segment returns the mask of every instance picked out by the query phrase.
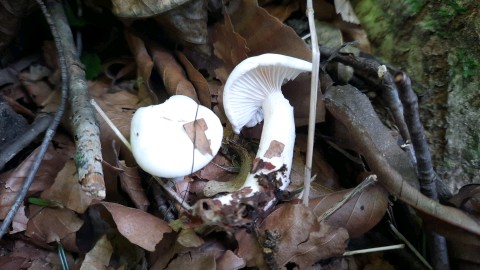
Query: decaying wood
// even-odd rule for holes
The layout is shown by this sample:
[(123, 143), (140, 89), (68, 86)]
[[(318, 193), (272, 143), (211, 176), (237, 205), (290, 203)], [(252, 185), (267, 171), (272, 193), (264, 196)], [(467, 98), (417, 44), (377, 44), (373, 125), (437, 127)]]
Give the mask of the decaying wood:
[(60, 42), (62, 47), (65, 48), (65, 56), (69, 77), (69, 101), (72, 115), (71, 122), (73, 128), (76, 147), (76, 153), (74, 157), (78, 172), (79, 180), (84, 190), (90, 194), (100, 199), (104, 198), (106, 194), (103, 176), (101, 146), (99, 136), (99, 127), (95, 113), (89, 101), (88, 88), (85, 77), (85, 71), (83, 66), (77, 56), (72, 33), (63, 9), (61, 3), (54, 0), (49, 0), (45, 2), (52, 15), (53, 21), (60, 34)]

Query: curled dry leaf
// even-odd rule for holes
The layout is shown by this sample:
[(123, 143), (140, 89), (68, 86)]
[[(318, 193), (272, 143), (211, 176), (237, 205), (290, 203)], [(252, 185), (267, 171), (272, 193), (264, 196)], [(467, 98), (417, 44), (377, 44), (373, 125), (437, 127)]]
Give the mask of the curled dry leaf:
[(306, 269), (310, 267), (319, 260), (340, 255), (344, 253), (346, 245), (346, 241), (349, 237), (347, 230), (343, 228), (336, 228), (325, 222), (318, 223), (314, 214), (308, 208), (301, 204), (283, 204), (269, 215), (262, 223), (259, 228), (261, 240), (267, 238), (267, 231), (277, 235), (275, 244), (269, 243), (267, 247), (274, 251), (273, 256), (278, 267), (284, 267), (289, 263), (296, 264), (301, 269)]
[(206, 242), (203, 239), (197, 235), (193, 229), (189, 228), (183, 228), (180, 232), (177, 239), (177, 242), (183, 246), (188, 248), (191, 247), (199, 247)]
[(480, 184), (472, 184), (468, 185), (462, 187), (457, 194), (452, 197), (449, 202), (455, 205), (456, 207), (466, 211), (466, 212), (480, 216)]
[[(371, 138), (373, 144), (372, 146), (380, 152), (394, 169), (402, 175), (402, 176), (409, 184), (418, 189), (419, 185), (416, 174), (415, 169), (412, 165), (406, 151), (402, 150), (398, 142), (397, 138), (392, 135), (392, 131), (387, 128), (381, 121), (376, 113), (367, 96), (362, 93), (355, 88), (351, 87), (349, 88), (345, 87), (338, 90), (328, 91), (329, 95), (328, 99), (334, 99), (338, 102), (345, 104), (349, 107), (351, 111), (355, 113), (358, 122), (362, 123), (366, 130), (366, 134)], [(363, 154), (357, 142), (351, 138), (351, 134), (350, 130), (345, 128), (340, 122), (335, 122), (335, 132), (334, 136), (338, 144), (346, 148), (354, 150), (361, 154)]]
[(216, 270), (215, 253), (211, 252), (204, 253), (202, 252), (189, 252), (180, 254), (174, 259), (169, 263), (166, 269), (175, 270), (179, 269), (200, 270)]
[(56, 241), (60, 241), (66, 250), (77, 251), (75, 236), (76, 233), (84, 223), (72, 210), (64, 208), (43, 208), (33, 205), (29, 207), (30, 213), (30, 219), (27, 225), (27, 229), (25, 235), (31, 238), (34, 242), (41, 243), (51, 243)]
[(137, 208), (141, 210), (146, 211), (150, 204), (141, 183), (141, 178), (137, 167), (127, 167), (124, 161), (118, 161), (117, 166), (123, 171), (119, 173), (120, 182), (122, 190), (123, 190), (128, 194), (130, 198)]
[(150, 214), (138, 209), (126, 207), (119, 204), (107, 202), (101, 202), (100, 204), (104, 206), (110, 213), (120, 233), (132, 243), (137, 245), (149, 251), (154, 251), (157, 244), (162, 240), (164, 233), (168, 233), (172, 231), (166, 222)]
[(211, 95), (215, 94), (211, 92), (208, 82), (205, 78), (192, 64), (186, 57), (182, 52), (177, 51), (176, 54), (178, 60), (182, 65), (186, 72), (189, 80), (194, 85), (200, 104), (210, 109), (212, 104)]
[[(21, 189), (23, 183), (28, 174), (34, 160), (38, 152), (39, 148), (37, 148), (18, 166), (12, 171), (7, 172), (0, 175), (0, 179), (3, 184), (0, 190), (0, 219), (3, 219), (14, 202), (17, 195)], [(27, 195), (44, 190), (52, 184), (53, 180), (57, 174), (64, 165), (68, 157), (61, 149), (56, 150), (51, 146), (49, 146), (38, 171), (35, 177), (35, 180), (30, 187)]]
[(85, 255), (85, 258), (81, 265), (80, 270), (101, 270), (105, 269), (109, 266), (110, 258), (113, 252), (113, 248), (111, 244), (106, 235), (103, 235), (96, 243), (94, 247)]
[[(329, 223), (337, 226), (346, 228), (351, 238), (355, 238), (360, 236), (375, 226), (382, 218), (387, 210), (388, 202), (388, 192), (381, 186), (376, 184), (366, 188), (359, 194), (349, 200), (335, 212), (331, 216), (326, 219)], [(320, 216), (342, 199), (350, 190), (342, 190), (311, 200), (310, 201), (309, 205), (316, 217)]]
[(134, 18), (141, 18), (148, 17), (163, 13), (176, 7), (188, 1), (189, 0), (125, 0), (112, 0), (112, 10), (115, 15), (119, 17)]
[(214, 55), (223, 61), (223, 65), (214, 70), (218, 79), (224, 84), (232, 70), (242, 61), (248, 57), (247, 55), (249, 51), (246, 44), (246, 40), (235, 31), (229, 15), (224, 8), (224, 22), (215, 24), (212, 28), (211, 32), (213, 48), (214, 48)]
[(141, 38), (136, 35), (133, 31), (126, 30), (124, 31), (125, 37), (131, 52), (134, 56), (137, 67), (137, 71), (136, 73), (137, 77), (138, 97), (140, 105), (142, 106), (158, 103), (158, 99), (154, 93), (149, 83), (152, 70), (154, 65), (153, 61), (147, 51), (145, 44)]
[(44, 199), (51, 200), (59, 203), (65, 207), (74, 211), (78, 213), (84, 213), (91, 203), (93, 198), (84, 191), (78, 181), (78, 177), (76, 173), (76, 167), (74, 161), (70, 159), (66, 163), (65, 165), (55, 178), (54, 183), (47, 189), (43, 191), (40, 197)]
[(167, 92), (169, 96), (178, 95), (184, 95), (190, 97), (198, 103), (198, 98), (194, 87), (191, 82), (187, 78), (183, 69), (178, 63), (171, 53), (159, 46), (152, 43), (148, 44), (149, 50), (160, 77), (161, 77), (165, 86)]

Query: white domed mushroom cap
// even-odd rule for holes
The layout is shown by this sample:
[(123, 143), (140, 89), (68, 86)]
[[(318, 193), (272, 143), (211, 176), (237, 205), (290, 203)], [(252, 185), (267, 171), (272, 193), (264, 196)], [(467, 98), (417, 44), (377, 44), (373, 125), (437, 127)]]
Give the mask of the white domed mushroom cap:
[(228, 78), (224, 88), (223, 99), (225, 111), (227, 117), (232, 125), (235, 132), (239, 133), (243, 126), (251, 127), (257, 124), (263, 120), (262, 103), (271, 92), (281, 91), (281, 86), (286, 82), (295, 78), (302, 72), (308, 72), (312, 70), (312, 63), (300, 59), (278, 54), (265, 54), (257, 56), (248, 58), (237, 65)]
[[(202, 168), (210, 162), (219, 150), (223, 135), (223, 128), (218, 118), (212, 111), (205, 107), (198, 104), (189, 97), (181, 95), (176, 95), (171, 97), (162, 104), (140, 108), (137, 110), (132, 119), (131, 126), (131, 134), (130, 138), (133, 154), (139, 166), (145, 171), (155, 176), (170, 178), (187, 175)], [(199, 150), (195, 148), (192, 141), (184, 129), (184, 124), (191, 123), (196, 119), (204, 119), (208, 128), (204, 131), (207, 138), (210, 142), (210, 148), (213, 155), (208, 153), (202, 154)], [(192, 171), (192, 162), (194, 162), (193, 167)]]

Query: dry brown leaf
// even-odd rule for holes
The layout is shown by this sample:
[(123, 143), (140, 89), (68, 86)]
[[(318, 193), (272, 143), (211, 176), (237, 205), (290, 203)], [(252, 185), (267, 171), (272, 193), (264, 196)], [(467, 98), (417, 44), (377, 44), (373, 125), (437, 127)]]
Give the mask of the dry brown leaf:
[(120, 233), (132, 243), (137, 245), (149, 251), (154, 251), (157, 244), (162, 240), (164, 233), (168, 233), (172, 231), (166, 222), (152, 215), (141, 210), (124, 206), (119, 204), (107, 202), (101, 202), (100, 204), (104, 206), (110, 213)]
[(152, 43), (148, 44), (150, 53), (153, 59), (156, 68), (159, 75), (162, 79), (165, 86), (167, 92), (169, 96), (176, 95), (184, 95), (190, 97), (198, 103), (197, 95), (195, 89), (192, 84), (187, 78), (183, 69), (178, 63), (171, 53), (159, 46)]
[(466, 185), (461, 188), (456, 195), (455, 195), (448, 201), (455, 205), (456, 207), (466, 211), (466, 212), (480, 216), (480, 184), (469, 184), (471, 185)]
[(249, 232), (245, 229), (241, 229), (235, 233), (235, 238), (238, 243), (238, 249), (236, 252), (237, 256), (245, 260), (247, 267), (258, 267), (259, 269), (263, 269), (266, 267), (264, 262), (263, 253), (258, 241), (255, 235)]
[(193, 247), (200, 247), (203, 243), (204, 245), (205, 241), (197, 235), (193, 229), (189, 228), (183, 228), (180, 232), (177, 239), (177, 242), (183, 246), (188, 248)]
[[(472, 265), (476, 265), (477, 268), (470, 268), (471, 269), (478, 269), (479, 266), (480, 268), (480, 258), (478, 252), (480, 249), (480, 245), (476, 244), (468, 244), (457, 242), (448, 242), (449, 257), (453, 259), (459, 260), (471, 263)], [(463, 269), (461, 268), (456, 268), (459, 269)]]
[(177, 51), (176, 54), (178, 60), (182, 65), (186, 72), (189, 80), (194, 85), (200, 104), (210, 109), (212, 104), (211, 97), (212, 94), (209, 88), (209, 84), (205, 78), (192, 64), (181, 51)]
[(269, 4), (265, 6), (262, 7), (269, 12), (269, 14), (281, 21), (283, 22), (291, 16), (293, 12), (295, 12), (299, 10), (300, 5), (299, 1), (289, 1), (288, 3), (276, 4)]
[(319, 260), (328, 258), (338, 256), (344, 253), (346, 245), (346, 241), (349, 238), (348, 233), (345, 229), (332, 227), (327, 222), (318, 223), (314, 214), (308, 208), (301, 204), (283, 204), (272, 212), (262, 223), (259, 228), (262, 239), (265, 239), (267, 230), (278, 235), (279, 237), (274, 248), (270, 247), (274, 252), (274, 257), (276, 262), (279, 267), (284, 267), (289, 263), (294, 263), (301, 269), (306, 269), (310, 267)]
[(6, 269), (21, 269), (29, 267), (31, 264), (27, 258), (16, 257), (8, 256), (0, 256), (0, 265)]
[[(4, 219), (6, 214), (9, 210), (15, 200), (17, 195), (21, 188), (23, 183), (29, 172), (33, 162), (38, 152), (38, 147), (18, 166), (12, 171), (6, 172), (0, 175), (0, 183), (3, 183), (2, 188), (0, 191), (0, 219)], [(51, 145), (47, 150), (47, 151), (37, 172), (35, 179), (29, 189), (29, 193), (27, 195), (42, 191), (49, 187), (53, 182), (53, 180), (57, 174), (64, 165), (68, 157), (61, 149), (55, 150)]]
[(205, 132), (208, 128), (207, 124), (203, 118), (195, 120), (191, 122), (185, 123), (183, 126), (187, 134), (194, 145), (196, 149), (197, 149), (203, 154), (209, 153), (212, 157), (213, 155), (210, 144), (210, 140), (206, 136)]
[(121, 187), (128, 195), (137, 208), (141, 210), (146, 211), (150, 204), (141, 183), (141, 178), (137, 167), (130, 167), (126, 166), (124, 161), (120, 161), (116, 165), (122, 170), (119, 174)]
[(47, 105), (49, 100), (51, 99), (53, 92), (51, 88), (46, 82), (42, 81), (27, 81), (23, 80), (22, 84), (25, 88), (29, 94), (30, 97), (37, 106), (43, 107)]
[[(349, 200), (339, 209), (326, 219), (328, 223), (336, 226), (346, 228), (351, 238), (359, 237), (372, 228), (383, 218), (388, 206), (388, 193), (384, 188), (379, 185), (373, 185), (366, 188), (359, 194)], [(316, 217), (320, 216), (342, 199), (344, 195), (351, 190), (341, 190), (309, 201), (309, 205)]]
[(167, 233), (156, 247), (156, 250), (149, 255), (150, 265), (152, 265), (151, 269), (165, 269), (168, 264), (176, 255), (179, 251), (184, 248), (177, 242), (177, 233)]
[(106, 235), (103, 235), (96, 243), (94, 247), (85, 255), (85, 258), (81, 265), (80, 270), (101, 270), (105, 269), (109, 266), (110, 258), (113, 252), (113, 248), (111, 244)]
[(78, 176), (76, 173), (76, 167), (74, 161), (71, 159), (69, 159), (63, 168), (58, 174), (53, 184), (47, 189), (43, 191), (40, 197), (44, 199), (55, 201), (60, 203), (67, 208), (81, 214), (89, 207), (93, 199), (93, 198), (86, 193), (82, 188), (78, 180)]
[[(327, 161), (325, 156), (315, 147), (313, 150), (313, 154), (312, 175), (316, 175), (315, 179), (312, 183), (312, 187), (310, 195), (310, 198), (314, 198), (320, 195), (324, 195), (331, 192), (342, 189), (338, 176), (335, 171)], [(303, 187), (305, 170), (307, 142), (307, 135), (305, 134), (297, 133), (295, 141), (294, 155), (293, 160), (290, 178), (291, 182), (288, 189), (293, 190)]]
[(135, 63), (132, 58), (128, 57), (119, 57), (119, 58), (108, 60), (110, 61), (103, 62), (102, 66), (102, 70), (106, 77), (112, 80), (111, 85), (116, 86), (118, 81), (131, 79), (135, 79)]
[(137, 65), (137, 80), (138, 94), (139, 104), (142, 106), (158, 103), (158, 99), (150, 85), (150, 78), (153, 68), (154, 64), (146, 48), (145, 44), (142, 39), (137, 36), (133, 31), (126, 30), (124, 31), (125, 37), (131, 52), (135, 58), (135, 61)]
[(232, 166), (231, 162), (224, 156), (219, 152), (213, 159), (213, 160), (200, 170), (194, 173), (194, 175), (201, 179), (223, 181), (227, 181), (235, 175), (233, 173), (228, 171), (227, 169)]
[(267, 230), (280, 236), (275, 246), (276, 249), (274, 257), (279, 267), (285, 267), (289, 262), (298, 265), (299, 269), (305, 269), (310, 267), (315, 263), (322, 259), (338, 256), (345, 252), (346, 242), (348, 238), (348, 231), (342, 228), (335, 228), (331, 226), (326, 222), (318, 223), (314, 214), (308, 208), (301, 204), (283, 204), (269, 215), (259, 227), (263, 238)]
[(224, 8), (224, 23), (218, 23), (213, 26), (211, 31), (212, 41), (215, 56), (222, 60), (224, 64), (214, 70), (218, 79), (223, 83), (225, 83), (229, 75), (236, 65), (237, 65), (246, 58), (249, 51), (246, 45), (246, 40), (234, 30), (230, 17)]
[(245, 267), (245, 260), (244, 260), (236, 255), (230, 250), (226, 250), (222, 256), (216, 260), (216, 269), (219, 270), (229, 270), (240, 269), (244, 267)]
[(166, 31), (173, 40), (190, 49), (205, 56), (210, 56), (210, 49), (207, 43), (207, 22), (208, 18), (207, 1), (190, 1), (180, 6), (160, 15), (154, 17), (162, 30)]
[(28, 218), (25, 213), (25, 206), (21, 206), (16, 213), (12, 222), (12, 230), (8, 233), (13, 234), (18, 232), (22, 232), (26, 230), (28, 221)]
[(73, 211), (65, 208), (43, 208), (33, 205), (29, 206), (30, 214), (30, 219), (27, 225), (27, 229), (25, 235), (31, 238), (34, 242), (45, 243), (50, 243), (60, 241), (66, 250), (75, 251), (77, 250), (75, 239), (75, 234), (84, 223)]
[(198, 270), (216, 270), (216, 266), (215, 255), (213, 252), (206, 252), (204, 253), (200, 252), (189, 252), (180, 254), (174, 259), (169, 263), (167, 268), (164, 269), (169, 270), (167, 269), (175, 270), (181, 269)]
[(249, 56), (259, 55), (265, 53), (275, 53), (287, 55), (309, 61), (311, 61), (311, 51), (303, 40), (295, 33), (293, 29), (285, 25), (271, 15), (264, 9), (258, 6), (255, 0), (243, 0), (231, 15), (231, 20), (235, 31), (246, 40), (249, 51)]
[(112, 0), (112, 10), (115, 15), (120, 17), (133, 18), (141, 18), (148, 17), (163, 13), (184, 3), (189, 0)]
[[(57, 252), (44, 249), (20, 239), (16, 239), (13, 245), (13, 251), (8, 255), (12, 258), (21, 258), (25, 259), (25, 265), (21, 268), (9, 268), (2, 264), (1, 263), (2, 269), (62, 269), (61, 263)], [(76, 269), (75, 263), (70, 253), (66, 252), (66, 256), (68, 264), (70, 267), (70, 269)]]

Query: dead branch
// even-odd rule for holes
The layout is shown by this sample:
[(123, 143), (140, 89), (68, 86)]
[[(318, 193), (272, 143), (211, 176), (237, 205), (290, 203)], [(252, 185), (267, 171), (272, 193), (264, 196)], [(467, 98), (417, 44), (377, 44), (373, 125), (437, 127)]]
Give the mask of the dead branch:
[(326, 107), (331, 114), (344, 125), (348, 128), (352, 138), (356, 143), (360, 153), (364, 156), (373, 173), (377, 175), (379, 180), (390, 193), (396, 196), (405, 203), (426, 214), (437, 217), (450, 224), (463, 229), (480, 237), (480, 227), (478, 223), (460, 210), (455, 208), (442, 205), (425, 196), (405, 181), (399, 173), (392, 167), (378, 150), (367, 132), (365, 127), (368, 123), (361, 122), (354, 107), (361, 106), (369, 106), (372, 111), (371, 105), (367, 97), (362, 94), (352, 86), (347, 85), (343, 86), (330, 86), (325, 94), (324, 99)]
[(47, 0), (46, 4), (52, 15), (54, 25), (58, 29), (60, 38), (60, 44), (65, 50), (65, 59), (68, 70), (69, 78), (69, 101), (72, 113), (71, 123), (73, 127), (74, 136), (76, 145), (76, 152), (74, 157), (78, 172), (79, 180), (84, 190), (93, 196), (102, 199), (105, 197), (105, 185), (103, 177), (101, 146), (99, 136), (99, 127), (94, 110), (89, 102), (88, 87), (86, 81), (84, 68), (77, 56), (73, 36), (61, 3), (54, 0)]
[(63, 115), (66, 107), (66, 102), (68, 94), (68, 76), (66, 70), (65, 54), (63, 48), (60, 43), (59, 33), (56, 28), (48, 11), (42, 0), (36, 0), (40, 7), (51, 30), (56, 46), (61, 74), (62, 81), (61, 100), (56, 113), (44, 137), (38, 153), (26, 178), (14, 202), (2, 223), (0, 229), (0, 239), (6, 234), (15, 215), (22, 203), (35, 177), (47, 150)]

